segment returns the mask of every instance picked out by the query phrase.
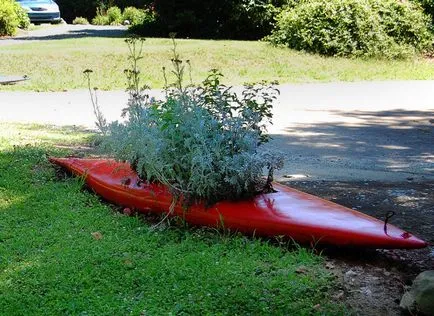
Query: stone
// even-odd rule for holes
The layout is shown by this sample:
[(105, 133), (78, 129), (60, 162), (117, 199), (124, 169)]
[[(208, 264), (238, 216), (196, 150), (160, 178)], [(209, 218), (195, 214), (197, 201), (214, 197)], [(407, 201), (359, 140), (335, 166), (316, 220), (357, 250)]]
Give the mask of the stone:
[(434, 316), (434, 270), (433, 270), (423, 272), (416, 277), (411, 288), (408, 292), (404, 294), (401, 300), (400, 305), (401, 308), (408, 311), (412, 313), (419, 313), (423, 315), (430, 316)]

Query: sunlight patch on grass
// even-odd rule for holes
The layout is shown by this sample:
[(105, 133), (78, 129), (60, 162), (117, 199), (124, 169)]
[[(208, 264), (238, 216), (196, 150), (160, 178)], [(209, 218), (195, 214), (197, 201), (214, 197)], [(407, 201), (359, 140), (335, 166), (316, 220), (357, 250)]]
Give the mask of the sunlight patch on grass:
[(25, 200), (25, 196), (20, 196), (20, 197), (13, 195), (12, 195), (7, 191), (4, 188), (0, 187), (0, 211), (7, 209), (14, 205), (14, 204), (19, 203), (24, 200)]
[(41, 145), (41, 146), (61, 143), (67, 145), (82, 144), (90, 141), (95, 135), (92, 131), (88, 131), (74, 126), (60, 127), (52, 125), (28, 124), (4, 123), (0, 123), (1, 128), (0, 131), (0, 150), (10, 149), (16, 146), (32, 146)]

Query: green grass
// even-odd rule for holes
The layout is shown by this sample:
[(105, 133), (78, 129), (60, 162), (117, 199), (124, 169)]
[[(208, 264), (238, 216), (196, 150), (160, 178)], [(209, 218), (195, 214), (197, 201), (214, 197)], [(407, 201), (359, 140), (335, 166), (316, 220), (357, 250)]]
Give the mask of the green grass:
[[(75, 129), (22, 125), (0, 124), (0, 315), (94, 315), (231, 314), (277, 315), (344, 314), (344, 307), (331, 303), (328, 293), (333, 285), (332, 279), (322, 266), (322, 259), (306, 249), (287, 250), (264, 241), (193, 228), (188, 229), (173, 225), (150, 231), (150, 225), (140, 217), (127, 217), (118, 212), (111, 206), (100, 201), (97, 196), (82, 188), (80, 181), (70, 177), (58, 177), (45, 155), (66, 155), (67, 151), (56, 148), (56, 144), (74, 146), (91, 142), (93, 134)], [(102, 238), (93, 237), (97, 231)]]
[[(182, 58), (191, 60), (193, 67), (193, 78), (195, 82), (203, 80), (210, 68), (217, 68), (223, 71), (226, 83), (234, 85), (255, 81), (268, 80), (277, 80), (282, 83), (297, 82), (375, 80), (385, 80), (434, 79), (434, 62), (424, 59), (418, 59), (406, 61), (370, 60), (320, 57), (290, 50), (285, 48), (276, 48), (262, 42), (244, 41), (178, 40), (179, 50)], [(0, 46), (0, 73), (4, 75), (28, 74), (31, 78), (28, 82), (12, 86), (0, 86), (0, 90), (60, 91), (69, 89), (86, 88), (86, 82), (81, 71), (89, 68), (95, 71), (93, 85), (104, 90), (125, 89), (125, 80), (123, 71), (127, 66), (127, 47), (121, 38), (82, 38), (76, 39), (52, 40), (4, 46)], [(141, 65), (144, 81), (154, 88), (161, 88), (164, 83), (161, 66), (169, 66), (171, 55), (171, 43), (169, 39), (147, 39), (143, 58)]]

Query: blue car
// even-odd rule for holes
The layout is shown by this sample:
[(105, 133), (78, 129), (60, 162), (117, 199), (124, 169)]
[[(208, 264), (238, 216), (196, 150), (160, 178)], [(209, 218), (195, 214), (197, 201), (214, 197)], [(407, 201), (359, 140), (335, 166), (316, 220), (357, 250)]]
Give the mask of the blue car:
[(27, 12), (31, 22), (34, 23), (48, 22), (51, 23), (60, 23), (61, 21), (60, 13), (58, 5), (54, 1), (50, 0), (16, 0)]

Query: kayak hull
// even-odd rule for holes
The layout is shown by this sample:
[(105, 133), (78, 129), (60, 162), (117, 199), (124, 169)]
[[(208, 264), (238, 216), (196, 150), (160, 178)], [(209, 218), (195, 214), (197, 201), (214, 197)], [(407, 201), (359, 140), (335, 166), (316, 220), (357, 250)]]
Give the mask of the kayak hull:
[[(323, 199), (288, 187), (274, 182), (272, 187), (278, 192), (272, 193), (260, 194), (251, 199), (236, 201), (222, 201), (208, 207), (201, 203), (195, 203), (186, 210), (181, 204), (177, 204), (170, 216), (181, 216), (189, 223), (194, 225), (214, 227), (223, 227), (246, 234), (261, 236), (286, 236), (302, 244), (320, 244), (342, 246), (377, 248), (394, 248), (409, 249), (422, 248), (428, 246), (426, 242), (403, 230), (367, 215)], [(172, 196), (166, 186), (156, 183), (144, 183), (128, 164), (106, 159), (50, 158), (51, 162), (62, 167), (79, 176), (83, 176), (88, 186), (95, 192), (107, 200), (121, 206), (131, 208), (141, 212), (167, 213), (172, 202)]]

